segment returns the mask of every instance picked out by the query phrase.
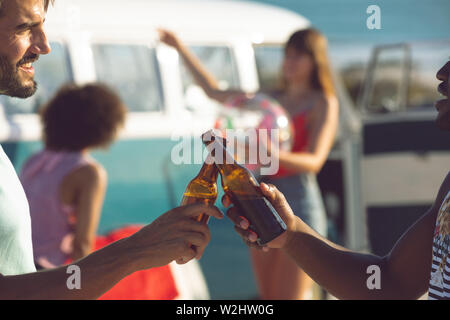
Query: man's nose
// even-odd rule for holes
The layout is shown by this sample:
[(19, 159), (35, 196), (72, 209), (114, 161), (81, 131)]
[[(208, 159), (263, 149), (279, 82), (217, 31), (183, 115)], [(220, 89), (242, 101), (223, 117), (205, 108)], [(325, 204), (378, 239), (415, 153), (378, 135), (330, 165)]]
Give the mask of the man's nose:
[(39, 29), (33, 34), (31, 50), (31, 52), (39, 55), (43, 55), (47, 54), (51, 52), (51, 48), (49, 43), (45, 32), (43, 29)]

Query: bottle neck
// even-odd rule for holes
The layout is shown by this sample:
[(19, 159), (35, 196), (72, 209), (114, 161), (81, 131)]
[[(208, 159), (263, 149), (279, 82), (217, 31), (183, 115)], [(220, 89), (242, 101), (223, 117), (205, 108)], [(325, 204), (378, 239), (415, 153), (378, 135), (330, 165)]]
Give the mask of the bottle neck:
[(217, 139), (206, 146), (209, 152), (210, 161), (214, 162), (221, 172), (227, 171), (231, 169), (235, 169), (238, 167), (242, 167), (235, 160), (233, 156), (226, 148), (223, 143), (221, 139)]
[(202, 166), (199, 173), (196, 177), (201, 177), (201, 179), (207, 181), (211, 183), (216, 183), (217, 181), (218, 174), (219, 170), (218, 169), (212, 160), (208, 157)]

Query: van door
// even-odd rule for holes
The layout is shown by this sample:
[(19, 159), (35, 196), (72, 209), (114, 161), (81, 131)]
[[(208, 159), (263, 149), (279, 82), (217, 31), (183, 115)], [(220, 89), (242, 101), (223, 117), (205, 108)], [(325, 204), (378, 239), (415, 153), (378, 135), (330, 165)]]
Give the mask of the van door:
[(363, 88), (358, 103), (362, 116), (363, 123), (362, 144), (362, 160), (361, 164), (363, 205), (367, 213), (368, 235), (372, 252), (379, 255), (384, 255), (388, 253), (402, 234), (422, 215), (426, 212), (433, 202), (439, 187), (447, 173), (450, 160), (450, 140), (448, 134), (439, 130), (435, 125), (436, 113), (433, 102), (438, 99), (437, 88), (438, 82), (435, 77), (439, 65), (443, 65), (448, 57), (450, 44), (431, 44), (414, 46), (403, 44), (377, 47), (373, 51)]

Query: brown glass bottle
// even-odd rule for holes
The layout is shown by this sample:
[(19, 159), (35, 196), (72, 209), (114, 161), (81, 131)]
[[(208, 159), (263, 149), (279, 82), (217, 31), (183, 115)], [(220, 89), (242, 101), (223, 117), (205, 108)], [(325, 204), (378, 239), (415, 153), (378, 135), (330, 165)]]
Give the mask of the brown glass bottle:
[(251, 172), (241, 165), (236, 162), (231, 154), (221, 142), (221, 138), (216, 136), (210, 131), (204, 135), (213, 136), (214, 143), (210, 143), (207, 147), (213, 157), (221, 175), (222, 185), (225, 192), (230, 198), (231, 202), (250, 223), (250, 229), (258, 235), (257, 244), (264, 245), (279, 236), (286, 231), (286, 225), (268, 200), (264, 196), (259, 188), (259, 184)]
[[(212, 206), (215, 202), (217, 198), (218, 194), (217, 181), (218, 173), (218, 169), (212, 160), (207, 159), (204, 163), (198, 174), (194, 179), (190, 181), (184, 193), (183, 197), (181, 201), (181, 206), (196, 203), (200, 203)], [(205, 214), (200, 214), (196, 219), (200, 222), (207, 224), (209, 219), (209, 216)]]

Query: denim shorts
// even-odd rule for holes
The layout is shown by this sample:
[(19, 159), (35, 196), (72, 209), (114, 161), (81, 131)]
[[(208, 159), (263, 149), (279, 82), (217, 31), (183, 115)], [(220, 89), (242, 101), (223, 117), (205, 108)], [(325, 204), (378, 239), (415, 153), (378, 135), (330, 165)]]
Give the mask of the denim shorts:
[(304, 174), (298, 174), (285, 177), (273, 177), (269, 176), (265, 177), (260, 177), (260, 182), (269, 183), (275, 185), (279, 191), (283, 193), (287, 201), (291, 207), (295, 215), (301, 218), (304, 222), (321, 235), (325, 237), (327, 236), (327, 221), (325, 209), (315, 174), (307, 173)]

